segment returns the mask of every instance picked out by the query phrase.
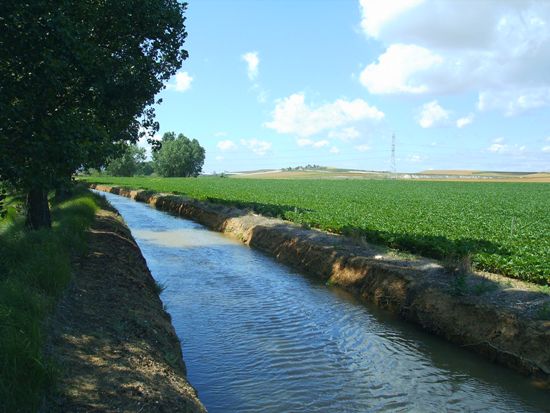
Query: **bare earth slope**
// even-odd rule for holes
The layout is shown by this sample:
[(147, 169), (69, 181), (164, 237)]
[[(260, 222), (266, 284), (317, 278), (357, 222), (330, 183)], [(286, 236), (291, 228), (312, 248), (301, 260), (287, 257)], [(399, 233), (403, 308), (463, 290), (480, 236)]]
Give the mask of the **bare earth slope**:
[(102, 185), (91, 185), (97, 190), (119, 194), (193, 220), (239, 239), (252, 247), (265, 252), (281, 262), (332, 284), (340, 286), (381, 307), (395, 311), (403, 318), (418, 324), (429, 331), (481, 354), (494, 361), (508, 366), (533, 377), (539, 386), (550, 386), (550, 296), (538, 291), (536, 287), (493, 274), (460, 274), (443, 268), (439, 263), (420, 257), (395, 255), (370, 245), (337, 235), (301, 228), (294, 224), (277, 219), (267, 218), (241, 210), (185, 197), (140, 190), (132, 190)]
[(48, 351), (61, 369), (58, 390), (46, 401), (43, 412), (206, 412), (198, 399), (196, 392), (186, 380), (180, 345), (167, 313), (163, 309), (154, 281), (138, 248), (129, 231), (115, 213), (101, 210), (90, 230), (88, 254), (77, 263), (73, 283), (63, 298), (51, 323)]

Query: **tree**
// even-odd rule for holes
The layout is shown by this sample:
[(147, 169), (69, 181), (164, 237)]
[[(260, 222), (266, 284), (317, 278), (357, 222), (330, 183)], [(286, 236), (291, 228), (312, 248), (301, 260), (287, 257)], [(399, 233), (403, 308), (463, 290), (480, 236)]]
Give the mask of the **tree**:
[(144, 161), (146, 162), (142, 162), (138, 163), (138, 168), (136, 172), (136, 175), (148, 176), (154, 173), (154, 169), (153, 162), (151, 161)]
[(134, 144), (125, 146), (121, 155), (110, 160), (106, 167), (106, 171), (109, 175), (116, 176), (132, 176), (136, 174), (140, 167), (140, 163), (144, 162), (146, 158), (146, 152), (144, 148), (141, 148)]
[(195, 177), (199, 175), (202, 170), (205, 157), (205, 151), (196, 139), (190, 140), (181, 133), (176, 137), (175, 132), (168, 132), (163, 135), (161, 148), (153, 153), (154, 165), (155, 171), (160, 175), (166, 177)]
[(27, 221), (30, 228), (50, 226), (47, 192), (69, 178), (79, 167), (99, 167), (124, 142), (136, 142), (140, 135), (140, 128), (148, 129), (152, 135), (159, 128), (154, 118), (155, 95), (164, 87), (163, 83), (180, 68), (188, 53), (181, 47), (186, 36), (183, 14), (187, 5), (176, 0), (37, 0), (29, 1), (7, 0), (2, 2), (0, 18), (0, 179), (27, 193)]

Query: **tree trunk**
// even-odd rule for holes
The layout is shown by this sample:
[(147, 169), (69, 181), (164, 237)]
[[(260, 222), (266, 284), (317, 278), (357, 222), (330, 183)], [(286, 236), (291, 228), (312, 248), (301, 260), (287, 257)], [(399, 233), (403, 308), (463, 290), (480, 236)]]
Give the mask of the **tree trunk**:
[(47, 191), (41, 188), (33, 188), (28, 192), (26, 205), (27, 207), (26, 226), (31, 229), (36, 230), (42, 228), (51, 228), (51, 219), (47, 196)]
[(54, 201), (57, 203), (62, 202), (68, 199), (72, 196), (73, 193), (72, 186), (70, 181), (67, 182), (69, 183), (61, 184), (56, 188), (55, 192)]

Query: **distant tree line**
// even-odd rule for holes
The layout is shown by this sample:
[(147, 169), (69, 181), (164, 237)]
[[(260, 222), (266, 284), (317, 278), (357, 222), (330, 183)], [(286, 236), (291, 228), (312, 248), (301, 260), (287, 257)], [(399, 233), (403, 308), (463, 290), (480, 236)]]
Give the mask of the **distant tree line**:
[[(130, 145), (148, 133), (150, 139), (158, 129), (153, 105), (160, 102), (155, 100), (155, 95), (164, 88), (164, 84), (181, 66), (188, 54), (182, 47), (186, 35), (184, 13), (187, 5), (176, 0), (44, 0), (22, 1), (7, 0), (2, 2), (0, 18), (0, 182), (17, 192), (26, 194), (27, 226), (32, 229), (51, 226), (47, 193), (51, 190), (66, 187), (75, 171), (83, 168), (102, 167), (107, 161), (123, 155)], [(123, 159), (116, 168), (125, 169), (128, 159)]]
[(205, 157), (205, 150), (195, 138), (191, 140), (181, 133), (176, 136), (175, 132), (165, 132), (162, 138), (161, 145), (153, 150), (153, 161), (146, 161), (146, 150), (135, 145), (127, 145), (123, 152), (119, 155), (110, 159), (105, 168), (105, 173), (109, 175), (116, 176), (150, 175), (154, 173), (164, 177), (196, 177), (201, 173)]
[(313, 170), (317, 170), (326, 169), (328, 168), (318, 165), (315, 164), (311, 165), (309, 164), (305, 166), (290, 167), (284, 168), (281, 170), (286, 171), (294, 171)]

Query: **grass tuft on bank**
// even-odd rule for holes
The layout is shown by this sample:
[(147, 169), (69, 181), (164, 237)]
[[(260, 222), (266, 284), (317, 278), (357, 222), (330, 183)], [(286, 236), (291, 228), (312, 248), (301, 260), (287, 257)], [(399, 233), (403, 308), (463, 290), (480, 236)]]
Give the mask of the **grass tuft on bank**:
[(43, 356), (43, 351), (45, 332), (45, 322), (71, 278), (71, 258), (86, 251), (86, 230), (93, 221), (95, 213), (99, 207), (99, 197), (84, 189), (78, 189), (70, 199), (52, 206), (52, 230), (28, 231), (24, 225), (24, 216), (15, 212), (18, 208), (15, 202), (9, 213), (0, 222), (0, 413), (9, 412), (28, 412), (35, 411), (39, 408), (46, 390), (53, 384), (55, 376), (55, 366)]

